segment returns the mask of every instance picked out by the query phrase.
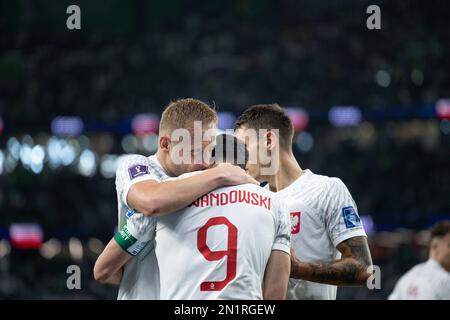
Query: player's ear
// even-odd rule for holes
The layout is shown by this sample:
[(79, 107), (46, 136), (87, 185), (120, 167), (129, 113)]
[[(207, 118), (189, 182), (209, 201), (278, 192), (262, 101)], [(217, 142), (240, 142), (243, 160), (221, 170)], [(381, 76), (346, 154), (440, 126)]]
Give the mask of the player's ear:
[(170, 148), (170, 138), (164, 135), (159, 137), (159, 148), (164, 152), (169, 152)]
[(278, 143), (278, 138), (274, 131), (272, 130), (268, 130), (266, 134), (266, 146), (269, 151), (273, 150), (276, 147)]

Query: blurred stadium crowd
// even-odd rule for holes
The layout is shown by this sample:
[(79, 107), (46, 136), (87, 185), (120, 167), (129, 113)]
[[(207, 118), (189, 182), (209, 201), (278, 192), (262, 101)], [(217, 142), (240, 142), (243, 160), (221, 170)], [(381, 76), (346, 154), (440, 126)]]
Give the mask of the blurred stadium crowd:
[[(117, 216), (114, 174), (118, 158), (125, 153), (151, 154), (156, 150), (158, 117), (163, 107), (172, 99), (191, 96), (216, 104), (219, 112), (219, 126), (224, 130), (232, 127), (235, 117), (251, 104), (277, 101), (287, 108), (296, 129), (295, 151), (300, 164), (316, 173), (341, 177), (354, 196), (369, 235), (374, 263), (382, 268), (382, 290), (343, 288), (338, 290), (338, 298), (359, 299), (385, 299), (402, 273), (427, 257), (428, 229), (437, 220), (450, 217), (450, 99), (449, 55), (450, 45), (449, 11), (445, 1), (438, 1), (432, 6), (422, 1), (375, 1), (382, 7), (382, 31), (371, 31), (365, 28), (367, 1), (234, 0), (225, 2), (173, 1), (75, 1), (82, 9), (82, 31), (72, 32), (65, 28), (67, 1), (1, 1), (0, 5), (0, 252), (0, 298), (115, 298), (115, 289), (94, 283), (91, 270), (97, 256), (114, 232)], [(66, 267), (71, 264), (81, 265), (83, 290), (66, 289)]]

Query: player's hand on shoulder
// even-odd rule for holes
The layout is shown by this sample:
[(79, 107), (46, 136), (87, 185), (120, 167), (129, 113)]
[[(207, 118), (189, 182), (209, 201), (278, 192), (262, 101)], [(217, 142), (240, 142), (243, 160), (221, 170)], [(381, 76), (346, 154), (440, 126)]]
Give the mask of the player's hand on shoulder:
[(226, 163), (222, 163), (210, 170), (215, 170), (219, 173), (223, 180), (223, 185), (234, 185), (249, 184), (247, 183), (259, 185), (257, 181), (249, 175), (241, 168), (235, 165), (230, 164)]

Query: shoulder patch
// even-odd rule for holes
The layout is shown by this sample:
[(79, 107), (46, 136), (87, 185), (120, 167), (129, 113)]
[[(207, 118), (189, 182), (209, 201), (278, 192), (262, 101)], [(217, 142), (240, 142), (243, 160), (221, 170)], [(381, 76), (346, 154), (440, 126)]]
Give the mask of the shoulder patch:
[(347, 207), (345, 207), (342, 209), (343, 213), (343, 215), (346, 227), (349, 229), (349, 228), (353, 228), (361, 226), (361, 221), (359, 216), (355, 209), (351, 206)]
[(134, 180), (133, 179), (144, 175), (149, 174), (149, 167), (146, 165), (135, 165), (130, 167), (129, 166), (128, 170), (130, 177), (131, 180)]

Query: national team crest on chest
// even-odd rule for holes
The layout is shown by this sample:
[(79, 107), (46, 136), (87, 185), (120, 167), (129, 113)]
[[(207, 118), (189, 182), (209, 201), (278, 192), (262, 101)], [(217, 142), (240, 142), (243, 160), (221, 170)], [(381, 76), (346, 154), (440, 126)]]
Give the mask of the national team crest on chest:
[(129, 166), (128, 170), (130, 177), (131, 180), (134, 180), (133, 179), (144, 175), (149, 174), (149, 167), (145, 165), (135, 165), (130, 167)]
[(301, 212), (292, 212), (290, 213), (291, 221), (291, 234), (298, 234), (300, 230), (300, 220)]

